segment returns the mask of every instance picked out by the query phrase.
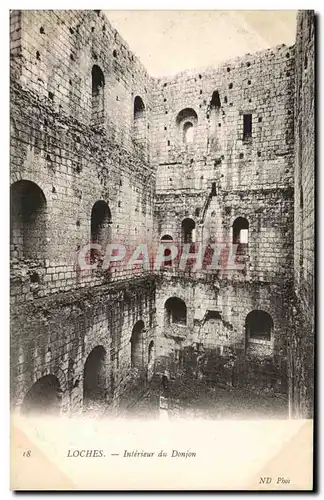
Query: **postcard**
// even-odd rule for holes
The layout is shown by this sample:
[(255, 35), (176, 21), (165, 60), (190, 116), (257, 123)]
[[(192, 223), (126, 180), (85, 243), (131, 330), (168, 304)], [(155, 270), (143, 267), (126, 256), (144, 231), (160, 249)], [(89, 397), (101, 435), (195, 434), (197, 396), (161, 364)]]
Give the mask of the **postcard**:
[(11, 10), (10, 15), (10, 316), (11, 490), (189, 491), (313, 490), (313, 467), (315, 324), (315, 11), (125, 10)]

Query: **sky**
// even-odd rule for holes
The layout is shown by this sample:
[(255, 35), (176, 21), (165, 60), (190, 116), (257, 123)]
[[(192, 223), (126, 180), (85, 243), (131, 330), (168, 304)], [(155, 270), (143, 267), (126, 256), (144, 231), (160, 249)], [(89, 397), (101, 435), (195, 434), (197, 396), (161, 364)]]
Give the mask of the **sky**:
[(232, 11), (202, 10), (172, 11), (158, 10), (154, 11), (136, 10), (112, 11), (106, 10), (105, 12), (112, 25), (116, 28), (145, 67), (150, 75), (155, 77), (169, 76), (186, 69), (203, 68), (209, 66), (217, 66), (220, 62), (280, 44), (292, 45), (295, 41), (296, 19), (297, 11)]

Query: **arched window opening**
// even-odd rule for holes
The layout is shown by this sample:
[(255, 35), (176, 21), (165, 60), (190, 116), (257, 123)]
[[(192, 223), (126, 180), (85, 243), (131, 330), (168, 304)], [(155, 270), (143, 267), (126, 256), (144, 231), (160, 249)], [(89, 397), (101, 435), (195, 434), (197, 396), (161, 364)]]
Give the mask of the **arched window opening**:
[(11, 210), (11, 257), (34, 259), (40, 259), (45, 257), (46, 253), (46, 234), (47, 212), (47, 205), (45, 196), (42, 190), (33, 182), (24, 180), (14, 183), (11, 187), (11, 194), (10, 198)]
[(185, 302), (181, 299), (176, 297), (172, 297), (167, 300), (165, 304), (166, 320), (166, 325), (175, 324), (181, 324), (185, 325), (187, 322), (187, 308)]
[(143, 101), (141, 97), (140, 96), (136, 96), (134, 100), (134, 119), (135, 121), (141, 119), (145, 113), (145, 106)]
[(218, 134), (218, 125), (221, 119), (221, 103), (218, 91), (214, 91), (209, 105), (210, 132), (210, 136), (211, 142), (212, 144), (216, 145), (216, 137)]
[(154, 342), (153, 340), (149, 343), (148, 352), (148, 364), (151, 365), (154, 361)]
[(105, 365), (106, 361), (106, 351), (103, 346), (96, 346), (90, 353), (88, 356), (84, 366), (83, 381), (83, 396), (84, 408), (89, 409), (95, 402), (99, 403), (104, 401), (106, 396), (106, 369)]
[(187, 218), (182, 221), (182, 239), (183, 243), (195, 243), (195, 224), (194, 220), (190, 218)]
[(244, 253), (246, 250), (248, 246), (249, 238), (249, 223), (247, 219), (240, 217), (239, 217), (234, 221), (233, 226), (233, 244), (237, 244), (238, 245), (237, 249), (237, 253)]
[(254, 310), (247, 315), (245, 323), (247, 339), (254, 339), (259, 340), (270, 341), (272, 336), (273, 328), (273, 321), (271, 316), (267, 313), (261, 310)]
[(111, 238), (111, 213), (108, 204), (102, 200), (98, 200), (94, 205), (92, 209), (91, 216), (91, 242), (101, 245), (102, 251), (93, 249), (91, 251), (91, 260), (92, 262), (100, 258), (100, 256), (105, 249)]
[(146, 111), (144, 103), (140, 96), (136, 96), (134, 100), (133, 118), (134, 120), (134, 139), (138, 142), (142, 143), (146, 141), (147, 128), (146, 117)]
[(173, 243), (173, 238), (169, 235), (163, 235), (165, 236), (161, 237), (161, 243), (166, 245), (166, 248), (164, 249), (163, 258), (163, 265), (166, 266), (172, 266), (172, 261), (168, 259), (170, 259), (171, 251), (167, 246), (169, 244)]
[(218, 91), (214, 91), (212, 95), (212, 98), (210, 102), (210, 108), (213, 109), (219, 109), (221, 107), (221, 103), (219, 93)]
[(188, 121), (188, 122), (185, 123), (183, 127), (183, 142), (187, 144), (192, 143), (194, 138), (194, 128), (193, 123)]
[(143, 366), (143, 344), (144, 322), (140, 319), (134, 326), (133, 328), (130, 343), (131, 341), (131, 367), (139, 369)]
[(194, 109), (190, 108), (186, 108), (178, 113), (176, 120), (176, 124), (178, 129), (180, 142), (187, 145), (194, 142), (195, 133), (195, 129), (198, 122), (198, 118), (197, 114)]
[(104, 122), (104, 92), (105, 82), (103, 73), (101, 69), (97, 64), (92, 67), (92, 125), (102, 125)]
[(35, 382), (25, 397), (21, 409), (21, 413), (25, 415), (36, 414), (45, 414), (58, 415), (60, 412), (62, 401), (62, 392), (58, 378), (53, 375), (45, 375)]

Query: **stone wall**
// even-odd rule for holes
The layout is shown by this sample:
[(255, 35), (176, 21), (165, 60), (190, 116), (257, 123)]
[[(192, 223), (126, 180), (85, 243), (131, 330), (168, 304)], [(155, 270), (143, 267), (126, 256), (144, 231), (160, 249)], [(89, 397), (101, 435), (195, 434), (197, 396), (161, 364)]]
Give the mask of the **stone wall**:
[[(164, 281), (157, 285), (157, 355), (163, 366), (178, 366), (173, 353), (198, 342), (206, 349), (218, 349), (218, 353), (226, 355), (229, 347), (236, 353), (243, 352), (254, 356), (286, 359), (286, 341), (289, 324), (286, 304), (282, 297), (290, 294), (293, 274), (293, 181), (294, 139), (293, 134), (294, 64), (294, 48), (283, 45), (224, 63), (216, 69), (209, 69), (202, 73), (187, 72), (157, 82), (154, 91), (154, 119), (152, 136), (153, 162), (156, 166), (157, 194), (155, 209), (157, 225), (157, 239), (167, 235), (179, 246), (184, 240), (182, 225), (184, 219), (191, 218), (195, 227), (194, 239), (197, 246), (218, 243), (229, 246), (234, 242), (234, 221), (241, 217), (248, 222), (248, 242), (244, 252), (244, 268), (242, 272), (222, 270), (214, 272), (181, 272), (174, 267), (163, 268)], [(245, 324), (247, 314), (254, 310), (261, 310), (271, 315), (274, 326), (270, 341), (247, 339)], [(188, 324), (170, 328), (177, 330), (172, 337), (165, 326), (163, 309), (166, 300), (171, 296), (181, 297), (186, 303), (188, 314)], [(218, 311), (219, 319), (204, 322), (210, 311)], [(193, 140), (186, 140), (186, 129), (192, 125)], [(207, 327), (208, 335), (201, 334)], [(170, 280), (166, 286), (165, 275)]]
[[(150, 342), (155, 339), (154, 334), (155, 315), (154, 310), (154, 282), (146, 278), (142, 280), (136, 279), (127, 281), (127, 286), (121, 281), (118, 285), (108, 285), (57, 294), (50, 297), (27, 302), (11, 308), (11, 380), (12, 388), (11, 393), (13, 406), (21, 406), (27, 393), (38, 380), (50, 373), (58, 378), (63, 395), (62, 412), (76, 413), (82, 410), (85, 381), (85, 371), (86, 361), (95, 348), (103, 347), (105, 354), (105, 365), (103, 387), (106, 402), (118, 406), (122, 395), (131, 400), (135, 395), (127, 392), (132, 389), (135, 380), (140, 378), (144, 389), (149, 364), (148, 351)], [(143, 336), (140, 340), (141, 365), (137, 367), (131, 366), (131, 343), (132, 331), (139, 320), (144, 322)]]
[[(154, 97), (152, 141), (153, 161), (157, 168), (157, 194), (162, 194), (168, 191), (176, 192), (182, 189), (197, 191), (209, 189), (213, 181), (219, 182), (221, 188), (227, 190), (246, 188), (276, 188), (293, 184), (293, 116), (292, 109), (294, 93), (294, 48), (283, 45), (265, 51), (228, 61), (215, 69), (211, 69), (201, 73), (189, 72), (179, 74), (170, 79), (158, 80), (155, 85)], [(184, 121), (192, 121), (194, 126), (194, 142), (184, 143), (181, 125)], [(244, 114), (252, 115), (252, 136), (244, 138), (243, 133)], [(197, 117), (192, 119), (189, 112), (186, 119), (179, 120), (179, 114), (189, 108)], [(212, 97), (217, 91), (218, 99)]]
[(315, 319), (315, 170), (315, 17), (313, 11), (301, 11), (298, 15), (297, 22), (295, 83), (296, 81), (295, 106), (295, 186), (294, 209), (294, 281), (295, 299), (293, 303), (291, 321), (294, 326), (289, 342), (290, 360), (289, 358), (291, 416), (310, 417), (313, 411), (314, 385), (314, 341)]
[[(105, 348), (107, 357), (106, 390), (108, 396), (117, 398), (125, 391), (130, 380), (130, 341), (132, 329), (136, 321), (143, 320), (146, 333), (142, 340), (144, 364), (147, 349), (146, 341), (154, 312), (154, 285), (145, 293), (145, 283), (151, 283), (149, 270), (129, 268), (124, 263), (109, 270), (99, 267), (86, 271), (80, 265), (79, 254), (93, 238), (92, 214), (97, 201), (110, 212), (103, 243), (120, 243), (126, 246), (129, 257), (137, 243), (150, 243), (153, 233), (153, 200), (155, 188), (155, 173), (149, 161), (151, 107), (150, 94), (151, 80), (142, 66), (102, 13), (94, 11), (12, 11), (11, 16), (11, 308), (13, 402), (18, 404), (34, 382), (46, 373), (55, 375), (59, 379), (65, 404), (78, 409), (82, 401), (83, 368), (90, 349), (100, 344)], [(101, 68), (105, 83), (97, 89), (103, 101), (103, 115), (93, 115), (94, 100), (92, 72), (95, 65)], [(135, 97), (140, 95), (145, 107), (140, 138), (134, 114)]]
[[(283, 45), (238, 58), (201, 72), (187, 71), (168, 78), (152, 79), (101, 11), (10, 11), (11, 116), (11, 375), (13, 407), (32, 400), (31, 388), (54, 387), (62, 412), (81, 412), (91, 391), (112, 407), (132, 403), (155, 372), (161, 374), (166, 368), (175, 376), (186, 370), (193, 376), (220, 383), (285, 392), (289, 358), (291, 414), (309, 414), (312, 395), (314, 248), (314, 43), (313, 13), (306, 11), (299, 15), (296, 46)], [(241, 270), (227, 270), (225, 258), (218, 270), (194, 270), (193, 264), (179, 270), (179, 255), (173, 264), (154, 271), (150, 267), (126, 265), (137, 244), (147, 244), (154, 252), (163, 235), (178, 246), (190, 242), (192, 251), (217, 243), (228, 250), (239, 243)], [(87, 255), (86, 260), (94, 269), (83, 269), (79, 256), (90, 241), (105, 249), (108, 243), (125, 245), (127, 258), (106, 270), (100, 250)], [(267, 326), (266, 335), (253, 331), (250, 315), (259, 310)], [(183, 300), (173, 319), (168, 299)]]

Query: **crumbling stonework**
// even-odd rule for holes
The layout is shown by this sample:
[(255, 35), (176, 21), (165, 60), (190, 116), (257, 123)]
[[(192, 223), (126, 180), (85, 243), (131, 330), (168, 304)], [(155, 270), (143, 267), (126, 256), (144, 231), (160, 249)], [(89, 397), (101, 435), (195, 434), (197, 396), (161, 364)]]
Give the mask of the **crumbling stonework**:
[(314, 389), (314, 345), (315, 323), (315, 299), (314, 295), (315, 287), (315, 22), (314, 11), (303, 11), (298, 14), (297, 23), (295, 85), (295, 117), (294, 121), (295, 133), (295, 176), (294, 217), (294, 297), (293, 306), (291, 310), (291, 323), (295, 326), (290, 330), (289, 345), (289, 373), (291, 374), (289, 391), (291, 415), (295, 417), (311, 417), (313, 413)]
[[(190, 218), (195, 224), (195, 243), (202, 245), (218, 242), (232, 243), (234, 221), (240, 217), (248, 222), (248, 242), (245, 254), (245, 272), (209, 272), (197, 280), (197, 273), (185, 276), (171, 268), (163, 268), (163, 275), (170, 274), (157, 289), (157, 357), (165, 358), (168, 351), (172, 357), (180, 350), (195, 343), (201, 343), (205, 348), (232, 349), (236, 352), (248, 352), (263, 356), (285, 355), (288, 324), (287, 305), (283, 299), (284, 286), (292, 279), (293, 261), (293, 149), (294, 47), (279, 46), (272, 49), (227, 62), (218, 68), (201, 73), (183, 74), (159, 83), (154, 100), (153, 140), (156, 150), (153, 161), (157, 169), (155, 210), (158, 236), (169, 235), (176, 243), (182, 240), (181, 228), (183, 219)], [(246, 332), (246, 317), (253, 310), (261, 310), (271, 315), (274, 325), (270, 340), (248, 339)], [(181, 297), (188, 309), (187, 325), (175, 329), (174, 325), (166, 326), (163, 317), (164, 302), (171, 296)], [(183, 142), (177, 117), (188, 108), (187, 119), (192, 120), (195, 137), (194, 143)], [(251, 128), (249, 137), (244, 137), (244, 115), (251, 115)], [(207, 319), (212, 314), (218, 318)]]
[[(314, 105), (308, 96), (313, 80), (313, 44), (301, 49), (301, 36), (310, 37), (299, 23), (296, 47), (280, 46), (233, 60), (203, 72), (185, 72), (168, 79), (152, 79), (101, 11), (11, 11), (11, 376), (13, 405), (29, 410), (41, 390), (54, 393), (50, 403), (66, 412), (77, 413), (97, 400), (116, 407), (131, 403), (155, 375), (167, 371), (173, 376), (188, 370), (193, 377), (234, 385), (243, 385), (281, 392), (287, 392), (287, 340), (295, 337), (291, 322), (294, 277), (298, 300), (304, 305), (312, 301), (313, 283), (309, 278), (312, 268), (313, 189), (308, 179), (313, 179), (313, 144), (304, 145), (304, 119), (311, 128)], [(110, 243), (125, 245), (129, 256), (137, 244), (145, 244), (154, 251), (162, 240), (204, 246), (216, 243), (239, 245), (243, 270), (181, 270), (174, 264), (159, 269), (127, 266), (126, 260), (105, 270), (100, 254), (91, 254), (91, 262), (102, 263), (94, 269), (81, 269), (79, 255), (89, 241), (105, 246)], [(307, 271), (301, 273), (301, 247), (305, 244)], [(303, 187), (303, 209), (296, 203), (296, 192)], [(307, 59), (307, 76), (303, 83), (299, 74)], [(300, 122), (302, 127), (296, 143), (294, 129)]]
[[(121, 267), (110, 270), (82, 270), (78, 264), (77, 252), (91, 240), (91, 213), (96, 202), (101, 199), (108, 204), (111, 215), (111, 241), (134, 245), (138, 241), (144, 240), (149, 243), (153, 235), (153, 200), (156, 174), (149, 162), (149, 138), (145, 148), (139, 147), (133, 125), (133, 101), (137, 95), (141, 95), (147, 111), (147, 138), (150, 131), (150, 77), (103, 15), (94, 11), (14, 11), (11, 16), (12, 45), (11, 50), (11, 200), (12, 206), (11, 245), (12, 267), (11, 292), (12, 340), (11, 363), (12, 398), (15, 405), (22, 403), (26, 393), (38, 379), (50, 373), (56, 376), (60, 383), (64, 409), (76, 411), (82, 407), (85, 363), (90, 352), (97, 346), (103, 346), (106, 353), (106, 380), (104, 384), (108, 401), (127, 391), (127, 384), (133, 373), (130, 364), (130, 339), (134, 325), (140, 320), (144, 322), (145, 332), (142, 344), (144, 369), (154, 322), (154, 286), (148, 272)], [(92, 121), (91, 98), (91, 73), (93, 65), (100, 65), (105, 76), (104, 95), (104, 120), (99, 127)], [(43, 216), (26, 222), (24, 216), (28, 209), (24, 204), (30, 193), (31, 185), (44, 201), (38, 212)], [(35, 241), (45, 241), (35, 254)]]

